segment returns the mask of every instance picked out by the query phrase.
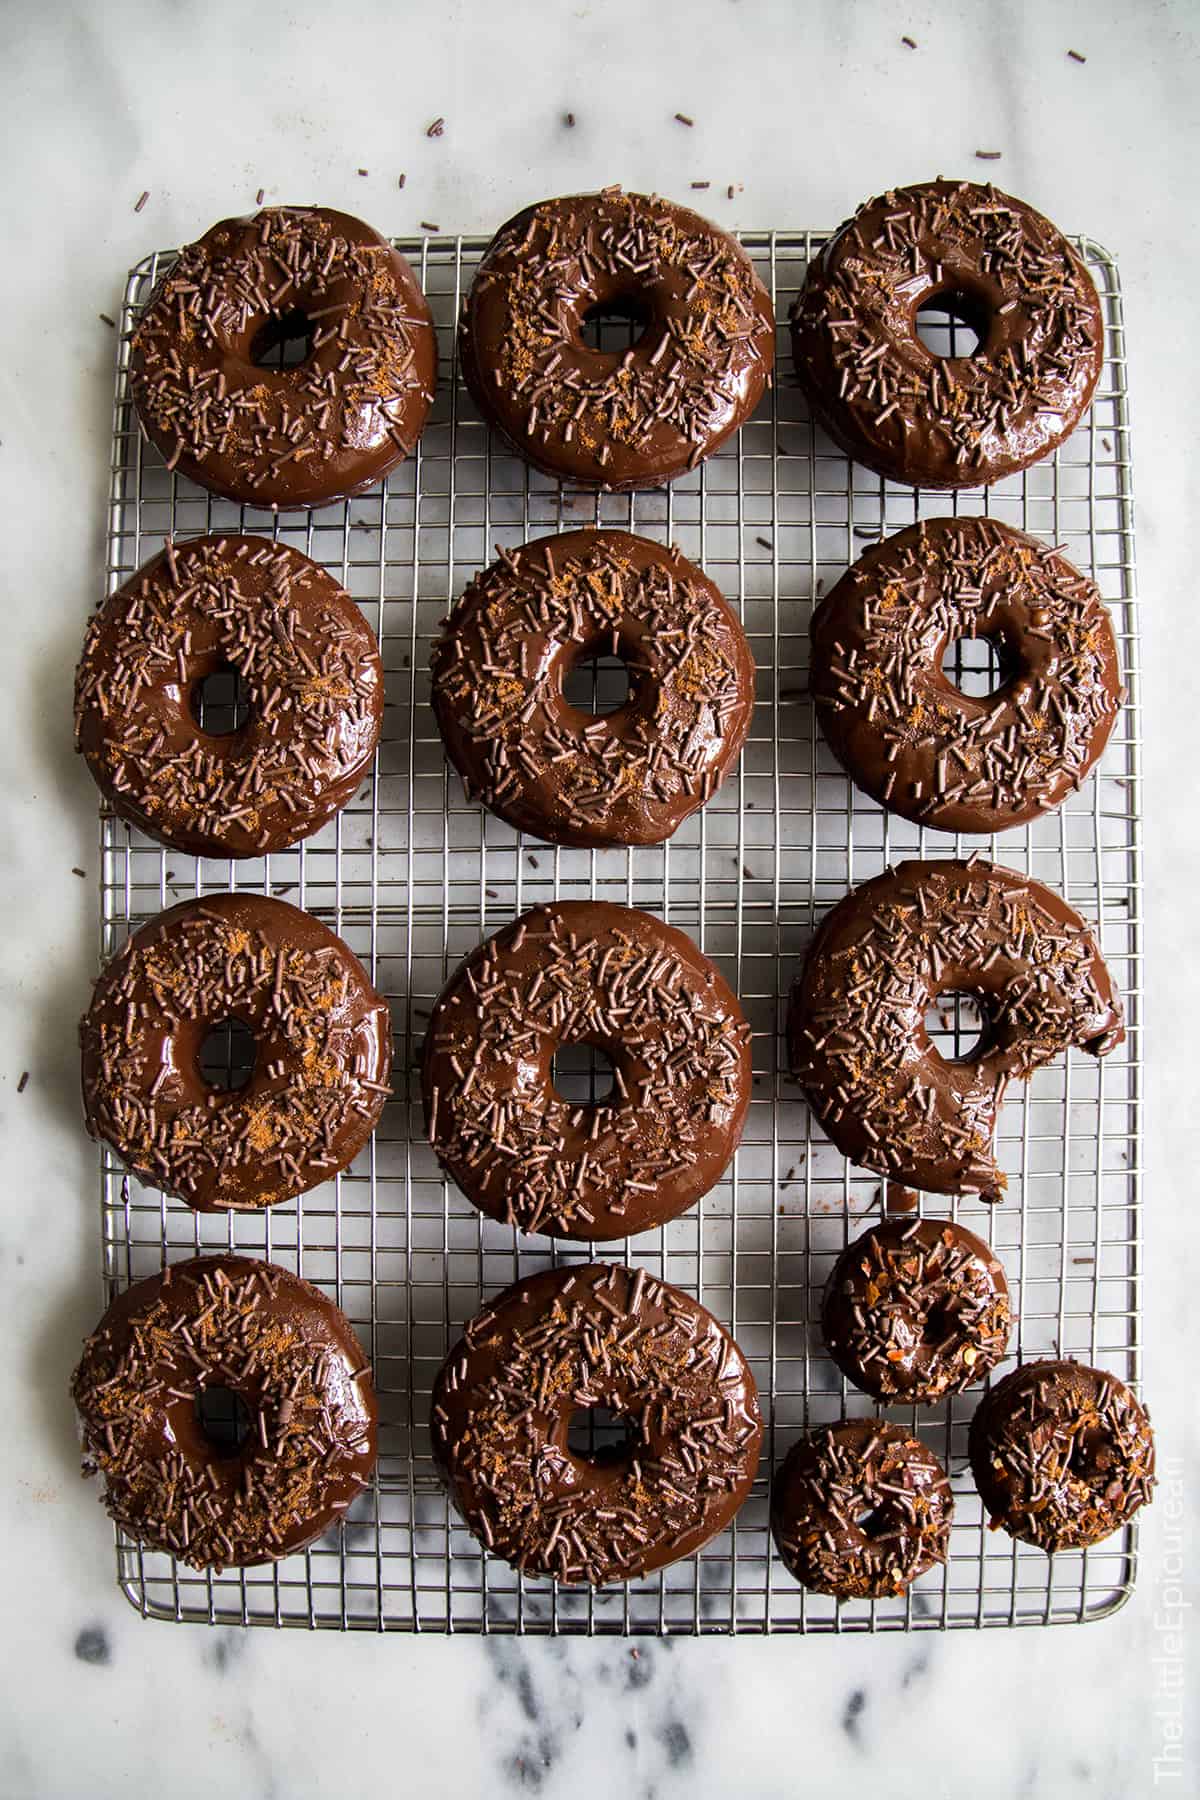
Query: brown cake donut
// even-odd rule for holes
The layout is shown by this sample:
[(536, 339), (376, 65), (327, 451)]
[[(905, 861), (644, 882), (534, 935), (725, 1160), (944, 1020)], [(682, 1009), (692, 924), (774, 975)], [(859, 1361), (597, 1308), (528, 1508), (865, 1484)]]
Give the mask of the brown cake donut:
[[(491, 937), (468, 957), (443, 990), (432, 1013), (423, 1051), (423, 1092), (428, 1136), (444, 1169), (481, 1211), (528, 1231), (594, 1241), (635, 1234), (677, 1216), (715, 1184), (737, 1148), (749, 1102), (751, 1079), (750, 1032), (735, 997), (717, 970), (685, 934), (640, 911), (604, 902), (567, 901), (535, 908)], [(610, 1100), (577, 1106), (559, 1096), (552, 1082), (553, 1057), (561, 1046), (580, 1043), (598, 1046), (611, 1058), (615, 1083)]]
[[(598, 1264), (544, 1271), (507, 1289), (472, 1321), (440, 1370), (432, 1398), (433, 1449), (459, 1513), (488, 1550), (528, 1573), (596, 1586), (633, 1579), (696, 1552), (730, 1522), (751, 1489), (759, 1458), (762, 1428), (755, 1380), (738, 1346), (721, 1324), (695, 1299), (638, 1269)], [(628, 1427), (628, 1441), (583, 1456), (569, 1448), (568, 1433), (574, 1411), (606, 1407)]]
[[(302, 1193), (348, 1165), (370, 1137), (389, 1091), (391, 1044), (389, 1009), (346, 944), (314, 917), (280, 900), (244, 893), (225, 893), (176, 904), (136, 931), (102, 972), (81, 1028), (83, 1097), (88, 1132), (107, 1141), (130, 1170), (201, 1211), (260, 1208)], [(254, 1035), (254, 1064), (245, 1084), (222, 1092), (205, 1081), (198, 1059), (208, 1033), (229, 1019), (238, 1021)]]
[[(1108, 742), (1123, 696), (1115, 633), (1100, 593), (1061, 553), (996, 520), (974, 516), (923, 521), (870, 548), (820, 604), (813, 616), (810, 688), (826, 738), (850, 778), (892, 812), (944, 831), (994, 833), (1024, 823), (1058, 806), (1084, 779)], [(1004, 684), (988, 698), (969, 697), (943, 673), (943, 655), (955, 640), (975, 637), (993, 640), (1006, 667)]]
[[(284, 848), (314, 834), (350, 800), (372, 763), (383, 716), (384, 679), (374, 634), (354, 602), (322, 568), (294, 549), (250, 536), (213, 536), (167, 547), (107, 600), (90, 623), (75, 682), (75, 740), (95, 780), (118, 814), (173, 848), (198, 856), (249, 857)], [(248, 718), (230, 733), (215, 734), (198, 723), (198, 693), (206, 678), (221, 670), (236, 671)]]
[[(1068, 240), (1034, 209), (993, 187), (941, 179), (896, 190), (868, 202), (830, 238), (811, 265), (791, 317), (796, 372), (817, 418), (847, 454), (886, 478), (916, 486), (944, 489), (988, 485), (1052, 453), (1073, 430), (1091, 400), (1103, 362), (1103, 317), (1093, 282)], [(919, 308), (938, 298), (954, 302), (976, 325), (981, 341), (973, 357), (942, 358), (926, 347), (917, 331)]]
[[(81, 1425), (85, 1474), (101, 1473), (107, 1511), (126, 1533), (199, 1569), (242, 1567), (282, 1558), (305, 1547), (338, 1521), (369, 1478), (376, 1459), (376, 1405), (370, 1369), (346, 1316), (315, 1287), (269, 1262), (218, 1254), (180, 1263), (133, 1285), (115, 1300), (86, 1344), (70, 1385)], [(201, 1410), (202, 1397), (215, 1391), (227, 1406), (238, 1405), (244, 1433), (209, 1434)]]
[(968, 1447), (973, 1475), (993, 1528), (1003, 1527), (1010, 1535), (1050, 1552), (1087, 1547), (1112, 1534), (1153, 1496), (1155, 1455), (1149, 1417), (1130, 1390), (1116, 1376), (1079, 1363), (1046, 1359), (1022, 1365), (989, 1391), (971, 1421)]
[[(496, 562), (472, 582), (450, 616), (432, 654), (432, 702), (447, 751), (471, 793), (513, 827), (554, 842), (580, 846), (661, 843), (717, 789), (742, 749), (754, 707), (754, 665), (744, 631), (713, 583), (678, 551), (617, 530), (583, 530), (535, 540)], [(565, 699), (564, 681), (575, 664), (608, 649), (625, 660), (630, 670), (630, 698), (616, 711), (600, 718), (578, 710)]]
[[(1094, 935), (1078, 914), (1042, 882), (992, 864), (948, 861), (908, 861), (855, 889), (828, 914), (815, 936), (790, 999), (788, 1025), (791, 1065), (823, 1127), (843, 1154), (858, 1163), (935, 1193), (976, 1193), (997, 1200), (1007, 1182), (993, 1155), (999, 1106), (1009, 1079), (1024, 1078), (1072, 1044), (1102, 1057), (1124, 1037), (1122, 1011)], [(940, 993), (968, 990), (980, 997), (987, 1021), (979, 1053), (962, 1063), (943, 1060), (926, 1034), (925, 1010)]]
[[(182, 252), (157, 285), (133, 334), (130, 365), (131, 392), (141, 424), (173, 469), (218, 494), (247, 505), (285, 509), (317, 506), (373, 487), (412, 450), (425, 422), (436, 384), (437, 350), (432, 318), (419, 286), (405, 259), (368, 225), (346, 214), (322, 207), (278, 207), (220, 222)], [(276, 369), (255, 359), (304, 332), (308, 351), (301, 362)]]
[[(483, 258), (464, 309), (459, 340), (460, 368), (483, 415), (532, 466), (557, 479), (609, 490), (639, 489), (667, 484), (711, 454), (754, 411), (774, 364), (774, 319), (771, 303), (750, 259), (731, 236), (685, 207), (615, 188), (549, 200), (525, 209), (500, 228)], [(588, 347), (582, 334), (590, 311), (619, 311), (643, 324), (641, 335), (628, 350), (611, 353)]]
[(883, 1401), (931, 1404), (980, 1380), (1005, 1354), (1011, 1322), (1004, 1268), (985, 1242), (962, 1225), (941, 1219), (886, 1219), (849, 1244), (832, 1269), (824, 1289), (821, 1330), (836, 1366), (860, 1389)]
[(900, 1427), (873, 1419), (849, 1419), (816, 1430), (794, 1444), (777, 1473), (772, 1495), (772, 1529), (776, 1546), (790, 1573), (808, 1589), (840, 1598), (880, 1598), (904, 1593), (913, 1580), (932, 1566), (946, 1561), (954, 1503), (944, 1469), (932, 1451)]

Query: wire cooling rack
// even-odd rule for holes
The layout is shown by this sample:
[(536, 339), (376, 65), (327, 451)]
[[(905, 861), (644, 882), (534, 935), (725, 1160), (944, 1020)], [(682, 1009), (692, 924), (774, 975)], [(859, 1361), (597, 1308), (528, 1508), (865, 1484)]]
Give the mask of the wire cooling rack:
[[(1092, 411), (1056, 457), (988, 490), (938, 497), (891, 485), (850, 464), (812, 424), (791, 375), (786, 313), (824, 233), (744, 233), (781, 320), (777, 385), (734, 442), (665, 492), (597, 498), (560, 491), (492, 441), (456, 374), (453, 325), (486, 240), (442, 237), (399, 241), (431, 301), (442, 345), (440, 396), (415, 455), (377, 491), (346, 504), (280, 518), (213, 499), (171, 473), (139, 435), (128, 394), (129, 331), (173, 251), (150, 256), (130, 273), (122, 316), (108, 538), (109, 586), (158, 552), (167, 532), (252, 531), (295, 545), (327, 567), (358, 600), (379, 637), (388, 680), (384, 735), (374, 774), (336, 822), (297, 850), (246, 863), (205, 862), (162, 850), (112, 817), (102, 819), (102, 952), (175, 899), (232, 887), (287, 896), (348, 940), (393, 1006), (396, 1093), (371, 1144), (337, 1181), (260, 1215), (201, 1216), (130, 1179), (102, 1152), (103, 1267), (108, 1296), (166, 1262), (218, 1247), (269, 1257), (324, 1287), (350, 1315), (373, 1362), (381, 1410), (379, 1473), (339, 1533), (274, 1567), (203, 1576), (118, 1534), (118, 1583), (143, 1614), (177, 1620), (412, 1631), (646, 1633), (850, 1631), (1040, 1624), (1103, 1617), (1130, 1593), (1135, 1573), (1135, 1532), (1053, 1559), (987, 1530), (966, 1464), (966, 1431), (980, 1388), (931, 1408), (891, 1411), (928, 1441), (950, 1469), (957, 1504), (949, 1560), (899, 1599), (835, 1603), (797, 1587), (772, 1551), (767, 1522), (772, 1470), (803, 1427), (872, 1409), (827, 1359), (817, 1324), (822, 1283), (837, 1253), (878, 1212), (878, 1179), (847, 1164), (819, 1129), (787, 1074), (782, 1034), (787, 994), (818, 919), (851, 887), (905, 856), (953, 857), (974, 848), (1047, 882), (1099, 924), (1104, 953), (1128, 1004), (1128, 1043), (1101, 1064), (1073, 1052), (1009, 1095), (999, 1137), (1009, 1196), (999, 1207), (926, 1198), (925, 1211), (963, 1220), (991, 1241), (1006, 1267), (1016, 1312), (1011, 1355), (1076, 1354), (1136, 1384), (1139, 1373), (1140, 942), (1138, 653), (1125, 345), (1117, 267), (1096, 243), (1079, 243), (1105, 308), (1108, 354)], [(739, 993), (754, 1031), (754, 1094), (742, 1147), (722, 1182), (683, 1219), (597, 1253), (642, 1264), (700, 1298), (735, 1331), (759, 1381), (767, 1427), (758, 1482), (735, 1524), (694, 1558), (629, 1586), (592, 1593), (525, 1578), (486, 1556), (450, 1510), (430, 1459), (429, 1387), (446, 1351), (480, 1303), (523, 1273), (588, 1257), (587, 1247), (522, 1236), (480, 1216), (441, 1176), (423, 1136), (416, 1065), (429, 1008), (449, 970), (483, 937), (538, 900), (589, 895), (647, 908), (692, 934)], [(466, 800), (447, 766), (428, 703), (428, 647), (441, 615), (496, 546), (596, 521), (676, 543), (710, 573), (740, 613), (758, 664), (758, 709), (738, 770), (709, 804), (662, 847), (586, 852), (525, 840)], [(812, 601), (879, 535), (944, 512), (989, 513), (1059, 545), (1097, 581), (1113, 612), (1130, 696), (1098, 773), (1055, 815), (989, 841), (946, 837), (889, 816), (846, 781), (821, 740), (805, 690)], [(974, 1035), (965, 1007), (931, 1023), (950, 1054)], [(932, 347), (960, 348), (969, 320), (923, 316)], [(987, 687), (989, 670), (969, 644), (957, 663), (964, 684)], [(586, 1095), (597, 1073), (577, 1061), (558, 1078)], [(615, 670), (591, 671), (596, 707), (611, 703)]]

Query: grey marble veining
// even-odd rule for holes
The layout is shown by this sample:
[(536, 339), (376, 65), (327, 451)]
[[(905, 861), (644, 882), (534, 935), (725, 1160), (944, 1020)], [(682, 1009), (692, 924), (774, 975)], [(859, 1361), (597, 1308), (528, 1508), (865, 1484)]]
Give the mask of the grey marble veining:
[(340, 28), (305, 0), (247, 9), (224, 0), (62, 1), (8, 12), (0, 90), (2, 285), (7, 354), (0, 362), (0, 505), (4, 512), (6, 658), (0, 968), (0, 1128), (7, 1151), (0, 1262), (10, 1373), (0, 1527), (4, 1555), (0, 1796), (393, 1794), (591, 1796), (945, 1794), (1126, 1797), (1195, 1790), (1200, 1758), (1192, 1714), (1187, 1778), (1153, 1783), (1164, 1730), (1160, 1656), (1180, 1662), (1194, 1701), (1200, 1645), (1194, 1614), (1178, 1660), (1165, 1649), (1176, 1550), (1163, 1496), (1147, 1516), (1138, 1595), (1114, 1621), (1082, 1629), (884, 1640), (605, 1643), (351, 1638), (175, 1629), (139, 1621), (115, 1591), (109, 1528), (78, 1470), (66, 1378), (99, 1305), (93, 1153), (79, 1130), (75, 1025), (94, 963), (95, 794), (69, 748), (70, 682), (85, 610), (98, 596), (114, 342), (98, 313), (116, 314), (124, 270), (139, 256), (266, 197), (343, 205), (389, 231), (487, 229), (528, 199), (617, 180), (687, 198), (693, 180), (722, 224), (833, 224), (871, 191), (938, 172), (986, 174), (1117, 253), (1126, 289), (1145, 639), (1149, 1179), (1146, 1197), (1146, 1382), (1164, 1460), (1180, 1484), (1183, 1598), (1196, 1598), (1197, 1415), (1180, 1356), (1197, 1280), (1194, 1225), (1196, 1080), (1185, 1027), (1200, 1005), (1193, 894), (1200, 875), (1200, 806), (1191, 780), (1200, 703), (1200, 617), (1191, 582), (1198, 386), (1191, 299), (1200, 276), (1190, 194), (1197, 154), (1198, 20), (1192, 4), (843, 4), (737, 0), (423, 6), (366, 0)]

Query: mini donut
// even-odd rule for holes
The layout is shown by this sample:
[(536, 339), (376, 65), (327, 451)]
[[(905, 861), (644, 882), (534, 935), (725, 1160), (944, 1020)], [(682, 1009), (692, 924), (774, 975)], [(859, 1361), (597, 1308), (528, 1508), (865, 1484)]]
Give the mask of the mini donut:
[[(224, 893), (174, 905), (135, 932), (103, 970), (81, 1027), (83, 1100), (88, 1131), (107, 1142), (131, 1171), (200, 1211), (261, 1208), (301, 1194), (348, 1165), (371, 1136), (387, 1097), (391, 1055), (390, 1010), (346, 944), (318, 920), (283, 901), (245, 893)], [(226, 1092), (209, 1085), (200, 1071), (200, 1052), (213, 1027), (236, 1019), (254, 1035), (254, 1061), (247, 1082)]]
[[(713, 583), (678, 551), (617, 530), (583, 530), (535, 540), (496, 562), (474, 580), (452, 612), (432, 654), (432, 703), (447, 751), (471, 793), (513, 827), (554, 842), (584, 847), (662, 842), (719, 787), (745, 742), (754, 707), (754, 664), (743, 629)], [(573, 665), (606, 649), (624, 658), (630, 670), (630, 697), (616, 712), (596, 718), (567, 703), (563, 684)]]
[[(694, 1553), (729, 1524), (750, 1491), (759, 1459), (762, 1425), (754, 1377), (737, 1344), (716, 1318), (690, 1296), (638, 1269), (597, 1264), (544, 1271), (505, 1290), (471, 1321), (443, 1365), (434, 1386), (431, 1425), (434, 1453), (459, 1514), (488, 1551), (528, 1573), (595, 1586), (628, 1581)], [(626, 1424), (629, 1442), (582, 1456), (569, 1448), (568, 1433), (574, 1411), (606, 1407)]]
[[(1109, 740), (1123, 696), (1116, 640), (1110, 616), (1096, 588), (1061, 553), (996, 520), (976, 517), (923, 521), (870, 548), (837, 584), (813, 614), (810, 688), (826, 739), (852, 780), (891, 811), (922, 824), (950, 832), (999, 833), (1054, 809), (1086, 776)], [(956, 639), (991, 638), (1007, 666), (1004, 684), (988, 698), (968, 697), (942, 671), (943, 654)]]
[[(790, 319), (797, 375), (818, 420), (849, 456), (888, 479), (916, 486), (943, 489), (988, 485), (1052, 453), (1073, 430), (1092, 398), (1103, 363), (1104, 339), (1100, 301), (1083, 263), (1066, 238), (1035, 210), (989, 185), (939, 180), (889, 192), (867, 203), (829, 239), (811, 265)], [(977, 323), (981, 342), (973, 356), (944, 358), (928, 349), (918, 334), (917, 315), (924, 303), (954, 296)]]
[[(714, 1186), (738, 1147), (751, 1089), (750, 1031), (738, 1003), (718, 971), (685, 934), (640, 911), (604, 902), (565, 901), (535, 908), (491, 937), (468, 957), (441, 993), (431, 1016), (423, 1054), (423, 1093), (428, 1136), (445, 1170), (480, 1211), (526, 1231), (593, 1241), (632, 1235), (675, 1217)], [(583, 1043), (605, 1050), (613, 1065), (613, 1095), (593, 1105), (572, 1105), (552, 1085), (553, 1059), (560, 1046)]]
[[(95, 780), (118, 815), (170, 846), (195, 856), (250, 857), (277, 851), (314, 834), (348, 802), (372, 764), (383, 717), (384, 677), (374, 634), (354, 602), (322, 568), (293, 548), (249, 536), (214, 536), (168, 546), (107, 600), (90, 622), (75, 682), (75, 740)], [(236, 669), (250, 717), (225, 736), (201, 730), (195, 712), (197, 690), (206, 678), (221, 668)]]
[[(1000, 1104), (1009, 1079), (1023, 1079), (1071, 1045), (1103, 1057), (1124, 1039), (1123, 1012), (1091, 928), (1058, 895), (1035, 879), (982, 861), (907, 861), (860, 886), (838, 903), (821, 924), (790, 996), (788, 1030), (791, 1065), (824, 1129), (848, 1159), (929, 1192), (1000, 1198), (1007, 1181), (995, 1160), (994, 1141)], [(925, 1032), (926, 1009), (940, 993), (967, 990), (980, 996), (987, 1020), (984, 1041), (975, 1056), (961, 1063), (944, 1060)]]
[[(771, 301), (748, 256), (732, 237), (696, 213), (659, 198), (614, 189), (554, 199), (526, 208), (500, 228), (480, 263), (465, 307), (458, 340), (461, 370), (482, 414), (530, 464), (553, 478), (612, 491), (656, 487), (676, 479), (717, 449), (753, 413), (773, 368), (775, 327)], [(589, 313), (597, 309), (624, 311), (644, 324), (633, 347), (612, 353), (589, 348), (582, 333)]]
[(849, 1244), (830, 1273), (823, 1295), (822, 1328), (830, 1356), (852, 1383), (881, 1401), (931, 1404), (978, 1381), (1003, 1358), (1008, 1342), (1010, 1315), (1007, 1282), (1002, 1265), (985, 1242), (959, 1223), (929, 1218), (907, 1219), (886, 1219)]
[(772, 1530), (776, 1546), (790, 1573), (809, 1590), (842, 1598), (878, 1598), (903, 1594), (917, 1577), (947, 1556), (954, 1501), (944, 1469), (933, 1452), (899, 1426), (859, 1417), (819, 1428), (794, 1444), (777, 1473), (772, 1493)]
[(971, 1421), (968, 1444), (972, 1473), (994, 1530), (1001, 1527), (1014, 1537), (1049, 1552), (1085, 1548), (1111, 1535), (1152, 1498), (1156, 1454), (1148, 1415), (1127, 1386), (1109, 1373), (1073, 1361), (1045, 1359), (1021, 1366), (988, 1392)]
[[(218, 494), (246, 505), (284, 509), (314, 507), (370, 489), (411, 451), (425, 423), (436, 385), (437, 347), (431, 314), (409, 265), (378, 232), (347, 214), (326, 208), (278, 207), (217, 223), (179, 255), (152, 292), (132, 337), (130, 390), (142, 426), (174, 470)], [(304, 360), (284, 368), (261, 367), (253, 358), (306, 325), (310, 336)]]
[[(105, 1507), (117, 1525), (151, 1549), (168, 1552), (193, 1568), (218, 1570), (275, 1561), (306, 1547), (337, 1522), (368, 1481), (376, 1460), (376, 1403), (370, 1369), (346, 1316), (315, 1287), (267, 1261), (216, 1254), (178, 1263), (130, 1287), (114, 1301), (86, 1343), (70, 1387), (81, 1425), (84, 1475), (101, 1473)], [(238, 1398), (248, 1430), (240, 1447), (212, 1441), (200, 1417), (200, 1398), (213, 1388)]]

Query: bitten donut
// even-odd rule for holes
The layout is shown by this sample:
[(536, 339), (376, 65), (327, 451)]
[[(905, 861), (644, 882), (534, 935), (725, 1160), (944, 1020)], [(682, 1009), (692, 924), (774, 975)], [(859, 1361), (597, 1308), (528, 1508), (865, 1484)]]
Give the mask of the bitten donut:
[(794, 1444), (777, 1473), (772, 1496), (772, 1531), (777, 1548), (790, 1573), (808, 1589), (840, 1598), (877, 1598), (903, 1594), (913, 1581), (932, 1566), (946, 1561), (954, 1503), (944, 1469), (932, 1451), (898, 1426), (871, 1419), (851, 1419), (816, 1430)]
[[(81, 1027), (83, 1100), (88, 1131), (108, 1142), (130, 1170), (201, 1211), (260, 1208), (302, 1193), (348, 1165), (370, 1137), (388, 1095), (391, 1049), (389, 1009), (346, 944), (312, 916), (278, 899), (227, 892), (170, 907), (131, 936), (102, 972)], [(253, 1039), (253, 1064), (246, 1082), (225, 1092), (207, 1083), (199, 1055), (212, 1029), (231, 1020), (248, 1029)]]
[[(720, 974), (685, 934), (642, 912), (609, 903), (568, 901), (536, 908), (490, 938), (469, 956), (441, 993), (430, 1020), (423, 1055), (423, 1090), (427, 1133), (443, 1167), (482, 1212), (527, 1231), (595, 1241), (634, 1234), (674, 1218), (710, 1189), (723, 1173), (740, 1139), (751, 1089), (750, 1031), (736, 999)], [(614, 1068), (612, 1096), (593, 1105), (571, 1103), (553, 1085), (553, 1061), (560, 1046), (590, 1044), (606, 1052)]]
[[(791, 1065), (823, 1127), (845, 1157), (929, 1192), (999, 1198), (1007, 1182), (995, 1159), (994, 1140), (1000, 1104), (1009, 1080), (1023, 1078), (1072, 1044), (1098, 1057), (1109, 1053), (1124, 1037), (1122, 1010), (1095, 938), (1079, 915), (1043, 883), (998, 866), (970, 861), (905, 862), (851, 892), (826, 916), (814, 939), (790, 999), (788, 1025)], [(986, 1016), (985, 1037), (976, 1055), (962, 1063), (944, 1060), (928, 1038), (924, 1020), (930, 1003), (943, 992), (978, 994)]]
[(1128, 1388), (1116, 1376), (1080, 1363), (1047, 1359), (1023, 1365), (988, 1392), (971, 1421), (968, 1446), (972, 1472), (993, 1527), (1050, 1552), (1087, 1547), (1111, 1535), (1153, 1496), (1155, 1451), (1148, 1415)]
[[(712, 582), (677, 551), (618, 530), (583, 530), (537, 540), (507, 554), (476, 578), (454, 609), (432, 654), (432, 703), (448, 753), (470, 791), (506, 823), (544, 839), (575, 846), (659, 843), (714, 793), (742, 749), (754, 709), (754, 665), (744, 631)], [(630, 674), (630, 698), (612, 714), (594, 717), (568, 703), (563, 685), (573, 665), (605, 651), (625, 660)]]
[[(1052, 453), (1073, 430), (1091, 400), (1103, 362), (1103, 322), (1096, 290), (1076, 251), (1057, 229), (1033, 209), (989, 185), (939, 180), (889, 192), (867, 203), (830, 238), (812, 264), (792, 313), (792, 343), (797, 374), (818, 420), (849, 456), (887, 478), (911, 485), (942, 489), (988, 485)], [(973, 355), (943, 358), (926, 347), (918, 333), (918, 310), (936, 299), (950, 304), (974, 323), (981, 342)]]
[[(84, 1474), (101, 1474), (105, 1507), (124, 1532), (201, 1570), (240, 1567), (281, 1559), (311, 1543), (337, 1522), (368, 1481), (376, 1460), (376, 1403), (370, 1370), (347, 1318), (316, 1288), (272, 1263), (219, 1254), (179, 1263), (133, 1285), (115, 1300), (86, 1344), (70, 1386), (81, 1424)], [(239, 1413), (244, 1435), (209, 1435), (201, 1407), (214, 1390)]]
[[(554, 478), (609, 490), (648, 488), (671, 482), (713, 452), (754, 411), (774, 364), (774, 319), (771, 303), (750, 259), (731, 236), (693, 212), (667, 201), (610, 188), (598, 194), (563, 197), (528, 207), (502, 226), (483, 257), (464, 310), (459, 339), (462, 372), (483, 414), (531, 465)], [(611, 352), (590, 347), (583, 334), (590, 315), (615, 312), (639, 321), (642, 333), (629, 350)]]
[(848, 1245), (828, 1276), (823, 1296), (822, 1329), (832, 1360), (857, 1387), (882, 1401), (929, 1404), (978, 1382), (1006, 1353), (1010, 1321), (1007, 1281), (1001, 1264), (984, 1241), (960, 1224), (943, 1220), (894, 1218), (879, 1223)]
[[(372, 764), (383, 716), (384, 678), (374, 634), (354, 602), (322, 568), (294, 549), (250, 536), (213, 536), (169, 546), (108, 599), (90, 623), (75, 683), (75, 741), (99, 787), (119, 815), (164, 843), (195, 856), (246, 857), (270, 853), (313, 835), (349, 801)], [(199, 690), (218, 671), (236, 672), (248, 717), (233, 731), (217, 735), (199, 724)]]
[[(1115, 632), (1099, 592), (1061, 553), (994, 519), (975, 517), (926, 520), (869, 549), (822, 602), (813, 616), (810, 688), (826, 739), (852, 780), (892, 812), (943, 831), (995, 833), (1026, 822), (1052, 809), (1081, 784), (1109, 740), (1123, 696)], [(986, 637), (997, 646), (1005, 680), (987, 699), (967, 695), (943, 673), (943, 657), (955, 640)]]
[[(174, 470), (218, 494), (247, 505), (285, 509), (317, 506), (370, 489), (411, 451), (422, 429), (434, 394), (438, 354), (431, 314), (409, 265), (375, 230), (349, 215), (325, 208), (279, 207), (220, 222), (182, 251), (153, 291), (132, 337), (130, 387), (141, 425)], [(262, 365), (273, 347), (304, 334), (307, 352), (301, 361), (279, 368)]]
[[(485, 1548), (525, 1572), (593, 1586), (628, 1581), (693, 1553), (728, 1525), (750, 1491), (759, 1459), (762, 1427), (754, 1377), (734, 1339), (704, 1307), (678, 1289), (631, 1268), (599, 1264), (546, 1271), (510, 1287), (473, 1319), (445, 1362), (433, 1388), (432, 1445), (458, 1512)], [(581, 1455), (571, 1448), (568, 1435), (573, 1412), (608, 1408), (627, 1427), (628, 1442)]]

